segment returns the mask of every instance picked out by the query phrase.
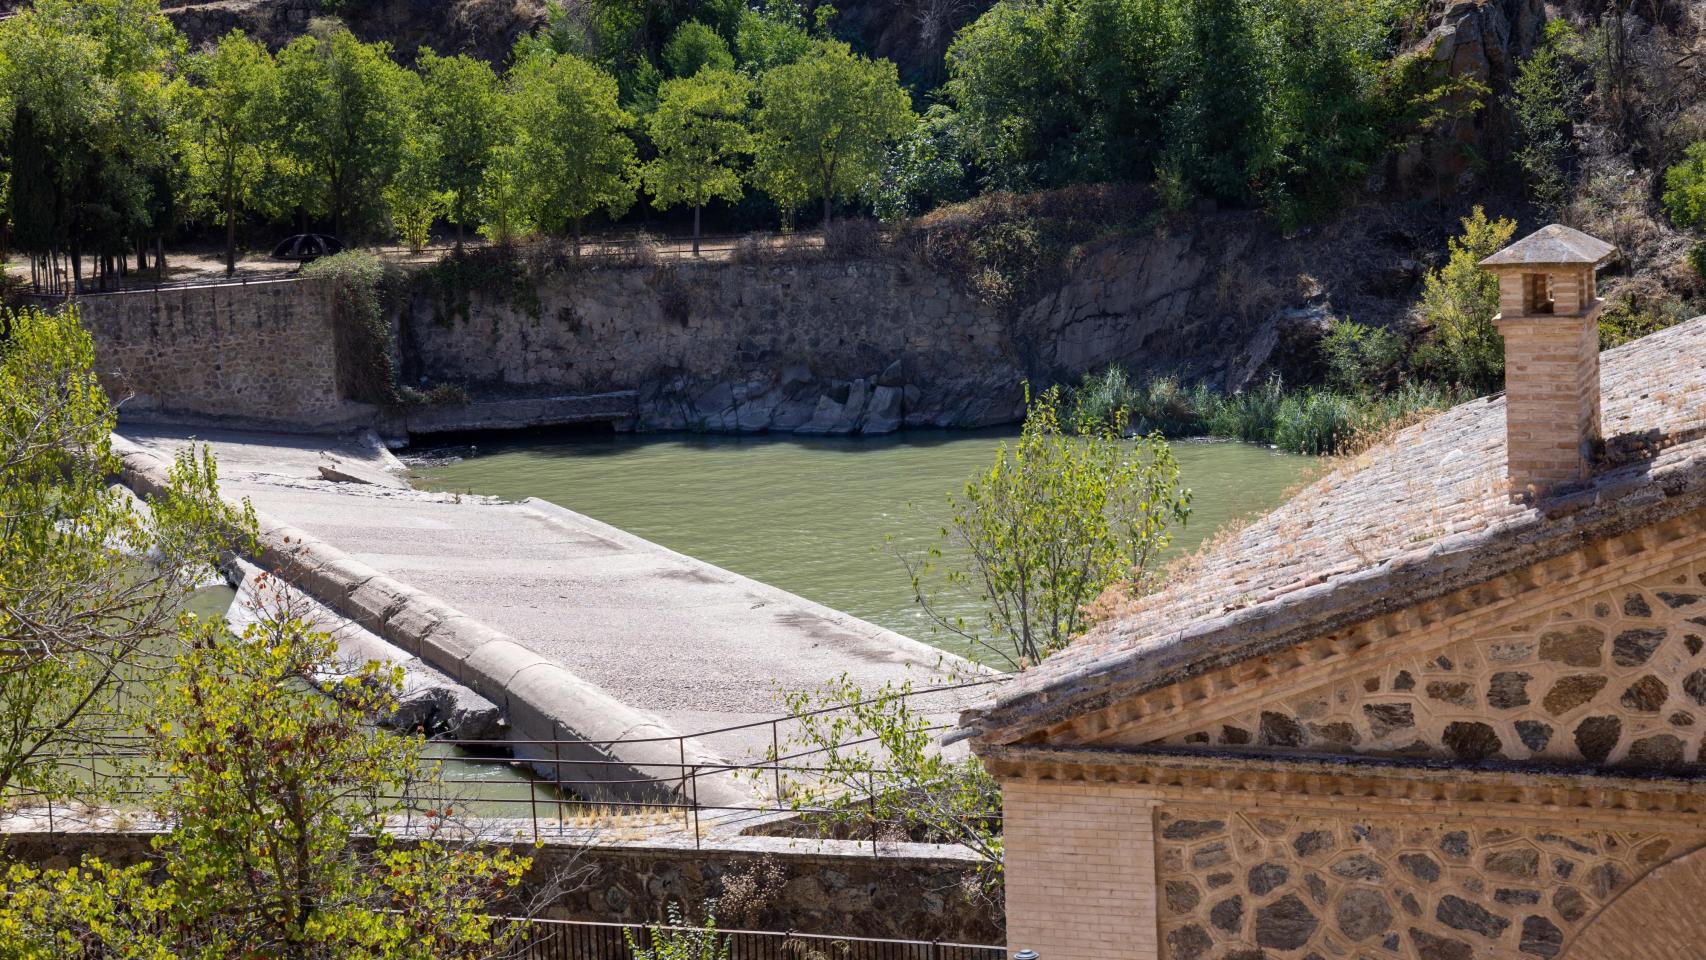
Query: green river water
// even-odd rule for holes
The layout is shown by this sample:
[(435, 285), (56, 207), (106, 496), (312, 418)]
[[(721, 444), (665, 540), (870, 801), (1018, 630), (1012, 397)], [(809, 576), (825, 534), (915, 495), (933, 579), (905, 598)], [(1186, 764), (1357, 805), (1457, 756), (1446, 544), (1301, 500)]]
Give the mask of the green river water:
[[(538, 496), (674, 549), (944, 648), (969, 654), (962, 643), (939, 633), (914, 603), (909, 578), (894, 550), (914, 555), (935, 543), (947, 496), (992, 463), (995, 449), (1013, 433), (1006, 431), (908, 432), (881, 438), (769, 439), (686, 435), (519, 439), (468, 446), (418, 449), (406, 456), (422, 489), (493, 495), (512, 500)], [(1260, 447), (1228, 442), (1188, 441), (1173, 443), (1183, 483), (1194, 491), (1190, 523), (1175, 530), (1171, 552), (1190, 551), (1228, 520), (1273, 507), (1311, 461)], [(975, 613), (967, 597), (949, 612)]]

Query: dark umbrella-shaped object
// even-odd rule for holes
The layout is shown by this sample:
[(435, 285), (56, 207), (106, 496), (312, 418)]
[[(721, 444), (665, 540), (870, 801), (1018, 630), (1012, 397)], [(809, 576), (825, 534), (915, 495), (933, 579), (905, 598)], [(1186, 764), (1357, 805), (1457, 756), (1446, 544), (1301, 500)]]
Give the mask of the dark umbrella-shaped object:
[(293, 260), (305, 263), (326, 256), (341, 252), (344, 248), (343, 242), (329, 235), (310, 233), (291, 236), (280, 242), (273, 251), (272, 258), (282, 260)]

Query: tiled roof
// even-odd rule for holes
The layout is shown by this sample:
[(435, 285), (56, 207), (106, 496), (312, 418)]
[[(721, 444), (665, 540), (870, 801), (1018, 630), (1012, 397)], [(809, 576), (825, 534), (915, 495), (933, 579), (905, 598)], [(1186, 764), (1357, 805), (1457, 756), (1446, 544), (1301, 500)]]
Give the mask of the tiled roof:
[(1282, 506), (1217, 544), (1159, 592), (1133, 601), (1080, 640), (1005, 686), (996, 699), (962, 716), (962, 732), (996, 743), (1128, 697), (1438, 596), (1619, 533), (1706, 506), (1706, 316), (1602, 354), (1602, 421), (1611, 460), (1585, 489), (1549, 498), (1540, 507), (1510, 502), (1505, 474), (1504, 399), (1500, 396), (1468, 402), (1408, 428), (1304, 489)]
[(1536, 265), (1600, 265), (1611, 257), (1616, 248), (1611, 244), (1571, 228), (1558, 224), (1552, 224), (1541, 229), (1481, 261), (1480, 266), (1487, 267)]

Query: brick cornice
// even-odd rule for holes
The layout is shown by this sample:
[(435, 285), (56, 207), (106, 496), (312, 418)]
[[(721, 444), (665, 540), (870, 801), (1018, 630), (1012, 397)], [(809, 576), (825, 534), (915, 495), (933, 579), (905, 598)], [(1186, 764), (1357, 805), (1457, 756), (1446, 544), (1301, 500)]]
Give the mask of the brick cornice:
[(1640, 823), (1672, 829), (1706, 827), (1706, 771), (1696, 776), (1640, 777), (1619, 773), (1512, 764), (1455, 765), (1444, 762), (1355, 757), (1284, 757), (1160, 748), (1095, 748), (1040, 745), (1010, 745), (984, 749), (982, 759), (993, 775), (1005, 781), (1118, 784), (1133, 787), (1157, 799), (1175, 802), (1231, 802), (1239, 805), (1343, 812), (1348, 808), (1375, 808), (1412, 815), (1471, 815), (1555, 822), (1561, 818), (1628, 827)]

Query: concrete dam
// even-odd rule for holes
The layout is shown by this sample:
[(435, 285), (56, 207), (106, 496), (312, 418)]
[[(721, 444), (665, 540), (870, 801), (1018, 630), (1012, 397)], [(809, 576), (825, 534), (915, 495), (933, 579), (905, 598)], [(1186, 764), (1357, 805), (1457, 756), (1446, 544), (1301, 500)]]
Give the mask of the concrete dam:
[[(143, 494), (162, 482), (169, 459), (185, 446), (206, 444), (217, 458), (223, 495), (253, 505), (260, 525), (260, 568), (277, 571), (323, 611), (318, 625), (366, 657), (377, 643), (381, 660), (413, 661), (501, 711), (511, 751), (541, 775), (588, 799), (690, 804), (731, 810), (762, 804), (769, 780), (732, 773), (730, 764), (761, 763), (788, 728), (774, 729), (780, 691), (812, 688), (845, 674), (867, 689), (906, 679), (919, 686), (985, 675), (986, 669), (885, 629), (679, 553), (541, 499), (518, 502), (414, 490), (400, 477), (401, 465), (375, 440), (124, 425), (115, 439), (130, 487)], [(929, 708), (946, 718), (959, 708), (958, 694), (943, 694)]]

